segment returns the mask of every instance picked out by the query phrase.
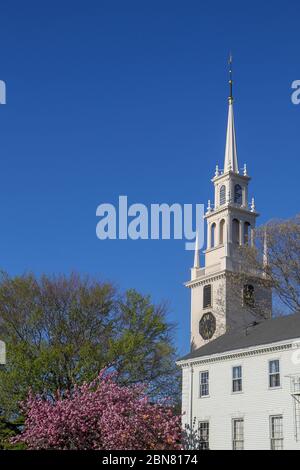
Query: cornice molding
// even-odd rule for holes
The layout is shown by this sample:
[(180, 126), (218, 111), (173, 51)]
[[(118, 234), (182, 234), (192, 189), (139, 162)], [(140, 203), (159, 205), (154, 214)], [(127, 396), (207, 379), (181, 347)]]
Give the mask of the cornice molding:
[(197, 365), (212, 363), (231, 360), (240, 358), (245, 357), (249, 357), (266, 354), (272, 352), (289, 350), (294, 349), (296, 344), (300, 348), (300, 340), (295, 339), (288, 342), (261, 347), (257, 347), (250, 350), (240, 350), (236, 352), (232, 351), (225, 353), (215, 354), (210, 356), (206, 356), (202, 358), (193, 358), (181, 361), (177, 361), (176, 363), (179, 367), (183, 368), (187, 368), (192, 366)]
[(248, 207), (249, 206), (240, 206), (236, 204), (230, 203), (228, 203), (223, 206), (221, 206), (215, 209), (210, 212), (206, 212), (204, 216), (205, 219), (209, 219), (213, 217), (215, 214), (215, 216), (219, 216), (223, 212), (227, 212), (231, 213), (238, 212), (242, 214), (247, 214), (248, 216), (252, 216), (257, 217), (261, 214), (255, 211), (251, 211)]
[(232, 171), (227, 171), (223, 173), (221, 173), (217, 176), (215, 176), (210, 180), (213, 182), (219, 182), (223, 180), (224, 179), (228, 179), (230, 178), (243, 181), (250, 181), (251, 179), (252, 178), (248, 175), (244, 175), (240, 173), (236, 173)]
[(206, 277), (201, 279), (197, 279), (190, 281), (186, 282), (184, 285), (189, 288), (192, 288), (209, 283), (213, 281), (222, 279), (226, 277), (226, 275), (227, 271), (225, 269), (224, 271), (217, 273), (212, 273), (210, 276), (209, 274), (205, 276)]

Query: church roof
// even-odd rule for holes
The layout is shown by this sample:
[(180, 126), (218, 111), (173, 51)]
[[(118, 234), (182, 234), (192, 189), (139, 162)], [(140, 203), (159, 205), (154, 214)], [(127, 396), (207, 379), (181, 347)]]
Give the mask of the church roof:
[(236, 350), (246, 349), (251, 347), (265, 345), (278, 342), (300, 338), (300, 313), (296, 314), (283, 316), (263, 321), (247, 328), (229, 331), (216, 339), (193, 351), (178, 360), (180, 361), (199, 358), (200, 357), (223, 353)]

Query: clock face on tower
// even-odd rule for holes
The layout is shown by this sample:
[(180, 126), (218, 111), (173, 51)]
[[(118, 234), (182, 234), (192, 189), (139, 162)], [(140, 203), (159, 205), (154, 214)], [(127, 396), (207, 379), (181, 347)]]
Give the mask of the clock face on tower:
[(207, 340), (211, 339), (216, 329), (216, 320), (213, 314), (211, 313), (205, 313), (202, 317), (199, 323), (199, 332), (203, 339)]

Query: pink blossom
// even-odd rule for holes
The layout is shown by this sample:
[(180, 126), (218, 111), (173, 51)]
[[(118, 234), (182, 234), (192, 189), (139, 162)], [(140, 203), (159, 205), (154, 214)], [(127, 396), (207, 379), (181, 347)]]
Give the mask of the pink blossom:
[(97, 379), (90, 383), (75, 387), (74, 391), (63, 396), (59, 393), (55, 402), (30, 394), (22, 406), (26, 417), (24, 429), (21, 435), (13, 439), (13, 442), (24, 442), (29, 449), (90, 449), (99, 450), (170, 449), (180, 449), (181, 429), (181, 417), (175, 415), (173, 408), (165, 403), (151, 403), (145, 393), (145, 387), (140, 385), (127, 387), (118, 385), (115, 375), (102, 370)]

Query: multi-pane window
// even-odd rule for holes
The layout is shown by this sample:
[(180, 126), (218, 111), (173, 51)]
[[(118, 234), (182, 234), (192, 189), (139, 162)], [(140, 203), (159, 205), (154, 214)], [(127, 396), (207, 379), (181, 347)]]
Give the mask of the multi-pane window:
[(208, 450), (209, 448), (209, 422), (207, 421), (200, 421), (199, 424), (199, 449), (202, 450)]
[(270, 419), (270, 428), (271, 446), (271, 450), (282, 450), (283, 448), (283, 419), (282, 415), (279, 415), (275, 416), (271, 416)]
[(239, 418), (237, 419), (233, 419), (233, 450), (243, 450), (244, 448), (244, 420)]
[(222, 185), (220, 189), (220, 205), (224, 205), (226, 201), (226, 189), (225, 185)]
[(279, 360), (271, 360), (273, 361), (269, 361), (269, 386), (270, 388), (279, 387), (280, 385), (280, 365)]
[(200, 397), (208, 396), (209, 394), (209, 372), (207, 371), (202, 371), (204, 372), (200, 372)]
[(235, 392), (241, 392), (242, 390), (242, 367), (240, 366), (234, 366), (232, 370), (232, 391)]
[(203, 308), (206, 308), (211, 307), (212, 303), (212, 296), (211, 285), (205, 285), (203, 289)]

